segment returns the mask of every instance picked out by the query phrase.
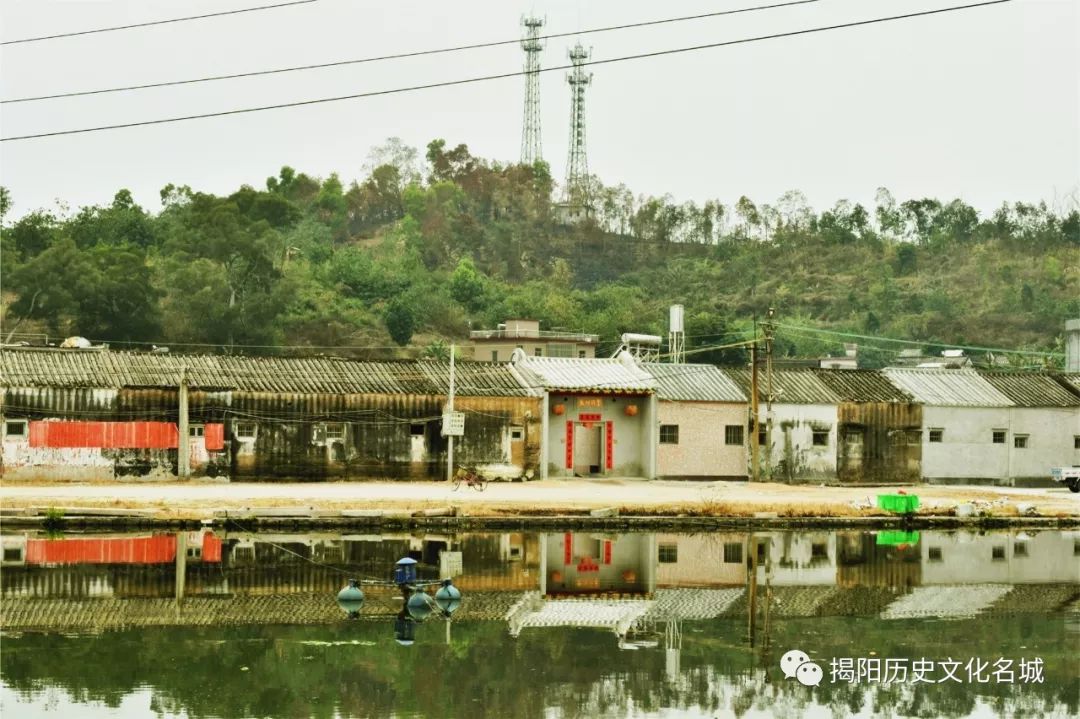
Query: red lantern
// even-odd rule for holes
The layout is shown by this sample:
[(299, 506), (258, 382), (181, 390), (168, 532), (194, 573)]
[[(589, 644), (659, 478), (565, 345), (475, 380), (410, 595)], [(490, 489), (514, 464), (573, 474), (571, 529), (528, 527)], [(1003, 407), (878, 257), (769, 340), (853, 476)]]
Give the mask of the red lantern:
[(626, 405), (624, 411), (626, 415), (632, 417), (638, 415), (638, 409), (637, 405)]
[(563, 582), (563, 577), (562, 573), (558, 571), (551, 572), (550, 578), (552, 582), (557, 584)]
[(565, 404), (555, 404), (552, 408), (553, 414), (558, 415), (563, 415), (565, 412)]
[(629, 583), (635, 583), (637, 579), (636, 572), (633, 570), (629, 569), (622, 572), (622, 578), (624, 582)]

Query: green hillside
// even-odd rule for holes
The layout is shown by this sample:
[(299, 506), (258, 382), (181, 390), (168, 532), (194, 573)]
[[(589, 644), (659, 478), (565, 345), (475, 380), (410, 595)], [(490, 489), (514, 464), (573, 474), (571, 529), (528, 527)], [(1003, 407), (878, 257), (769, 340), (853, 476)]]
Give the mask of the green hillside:
[[(1012, 202), (985, 218), (960, 200), (895, 200), (883, 189), (870, 209), (844, 200), (817, 214), (799, 192), (788, 192), (774, 203), (757, 205), (745, 196), (733, 202), (677, 203), (668, 198), (636, 197), (627, 187), (592, 186), (593, 218), (573, 226), (559, 223), (555, 185), (546, 166), (503, 165), (473, 157), (465, 146), (431, 142), (423, 164), (416, 151), (393, 140), (374, 150), (367, 176), (346, 186), (338, 177), (315, 178), (285, 167), (260, 190), (246, 185), (225, 198), (171, 185), (162, 190), (163, 211), (148, 214), (122, 189), (109, 206), (87, 207), (65, 216), (39, 210), (3, 224), (4, 340), (14, 341), (76, 334), (113, 343), (190, 344), (206, 351), (276, 352), (281, 345), (367, 357), (446, 352), (443, 343), (464, 340), (470, 328), (491, 327), (508, 317), (536, 317), (545, 326), (599, 333), (610, 351), (622, 331), (664, 333), (668, 304), (685, 304), (690, 350), (742, 340), (767, 307), (774, 305), (782, 322), (780, 354), (835, 353), (843, 340), (860, 342), (864, 356), (880, 365), (903, 345), (867, 337), (907, 339), (926, 348), (954, 344), (1060, 352), (1063, 321), (1080, 315), (1080, 213)], [(738, 349), (696, 352), (699, 361), (740, 361)], [(4, 191), (5, 218), (18, 198)], [(866, 337), (815, 334), (814, 327)]]

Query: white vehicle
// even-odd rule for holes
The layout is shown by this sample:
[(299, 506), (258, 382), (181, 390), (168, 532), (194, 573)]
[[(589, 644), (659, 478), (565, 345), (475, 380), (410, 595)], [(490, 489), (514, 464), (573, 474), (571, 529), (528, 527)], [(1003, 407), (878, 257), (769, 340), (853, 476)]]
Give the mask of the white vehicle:
[(1080, 493), (1080, 466), (1073, 466), (1071, 467), (1056, 467), (1051, 469), (1051, 475), (1054, 480), (1065, 484), (1073, 493)]

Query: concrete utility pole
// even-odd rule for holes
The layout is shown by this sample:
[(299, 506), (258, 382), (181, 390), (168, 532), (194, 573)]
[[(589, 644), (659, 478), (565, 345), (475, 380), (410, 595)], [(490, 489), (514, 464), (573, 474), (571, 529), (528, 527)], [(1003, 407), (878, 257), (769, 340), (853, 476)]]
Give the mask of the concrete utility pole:
[[(454, 410), (455, 382), (455, 345), (451, 343), (450, 350), (449, 385), (448, 400), (446, 412), (447, 417), (452, 417)], [(448, 433), (447, 438), (448, 445), (447, 462), (447, 481), (450, 482), (453, 478), (453, 462), (454, 436)]]
[(751, 386), (750, 409), (751, 413), (750, 424), (751, 480), (756, 482), (759, 478), (758, 416), (759, 418), (758, 396), (757, 359), (757, 342), (756, 337), (750, 347), (751, 355)]
[(190, 474), (190, 453), (188, 397), (188, 387), (187, 370), (186, 364), (181, 366), (181, 370), (178, 391), (179, 395), (178, 420), (178, 441), (177, 474), (179, 479), (187, 479)]
[(767, 313), (767, 320), (762, 324), (766, 345), (766, 477), (767, 481), (772, 481), (772, 463), (771, 459), (773, 412), (772, 407), (773, 397), (772, 374), (773, 346), (773, 339), (775, 327), (773, 320), (775, 312), (771, 306)]

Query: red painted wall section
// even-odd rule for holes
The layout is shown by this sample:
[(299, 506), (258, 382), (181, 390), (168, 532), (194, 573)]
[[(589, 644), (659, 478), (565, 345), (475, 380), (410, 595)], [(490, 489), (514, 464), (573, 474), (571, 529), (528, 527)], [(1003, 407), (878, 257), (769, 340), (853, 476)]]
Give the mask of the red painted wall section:
[(208, 451), (222, 451), (224, 448), (224, 425), (219, 423), (217, 424), (205, 424), (204, 433), (205, 446)]
[(101, 563), (154, 564), (168, 563), (175, 560), (176, 548), (176, 537), (172, 533), (148, 537), (88, 539), (31, 539), (27, 540), (26, 563), (31, 564), (97, 564)]
[[(151, 449), (169, 449), (178, 447), (178, 430), (176, 424), (164, 422), (147, 422), (31, 421), (29, 429), (29, 445), (33, 447), (70, 448)], [(222, 424), (207, 424), (204, 430), (204, 438), (208, 451), (221, 451), (224, 447), (224, 428)]]

